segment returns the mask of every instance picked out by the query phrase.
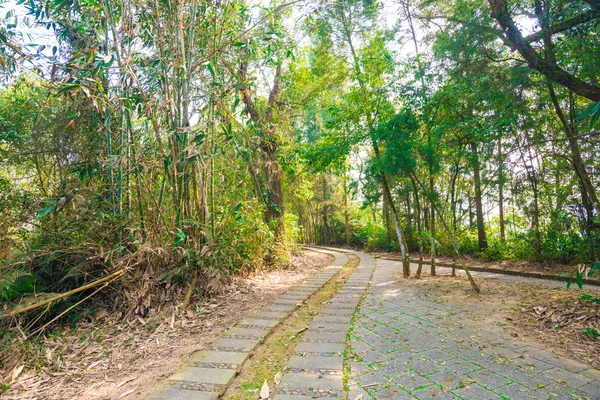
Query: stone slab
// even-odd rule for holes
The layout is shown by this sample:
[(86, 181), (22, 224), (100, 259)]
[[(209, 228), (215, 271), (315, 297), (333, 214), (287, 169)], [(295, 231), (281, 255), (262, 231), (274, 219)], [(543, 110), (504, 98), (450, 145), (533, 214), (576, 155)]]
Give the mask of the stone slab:
[(236, 370), (232, 369), (205, 368), (201, 367), (191, 367), (187, 366), (180, 370), (170, 377), (170, 380), (177, 381), (187, 381), (196, 383), (200, 383), (224, 385), (228, 384), (232, 378), (236, 375)]
[(322, 375), (314, 373), (307, 373), (286, 373), (283, 378), (278, 388), (285, 390), (294, 389), (303, 389), (314, 392), (321, 390), (343, 391), (343, 379), (341, 375)]
[(160, 389), (150, 394), (145, 400), (216, 400), (219, 395), (217, 392), (207, 392), (191, 390), (185, 390), (170, 388), (163, 388), (165, 389)]
[(305, 342), (301, 342), (296, 346), (295, 351), (297, 353), (343, 353), (345, 349), (345, 343), (321, 343)]
[(348, 323), (345, 324), (335, 323), (313, 322), (309, 326), (308, 330), (315, 330), (325, 332), (347, 332), (350, 324)]
[(251, 328), (236, 327), (229, 329), (223, 333), (223, 337), (232, 336), (243, 336), (252, 338), (257, 339), (263, 339), (268, 335), (269, 331), (263, 329), (255, 328)]
[(260, 311), (251, 313), (250, 317), (254, 319), (268, 319), (281, 320), (285, 318), (288, 314), (290, 312), (274, 311), (264, 311)]
[(278, 325), (279, 321), (273, 320), (268, 320), (248, 319), (244, 319), (246, 320), (239, 321), (237, 325), (236, 326), (244, 327), (245, 326), (258, 327), (262, 327), (268, 330)]
[(346, 339), (347, 333), (343, 331), (332, 332), (312, 331), (308, 331), (301, 336), (301, 341), (314, 342), (332, 342), (345, 343)]
[(260, 344), (260, 340), (234, 339), (225, 338), (221, 338), (215, 342), (210, 346), (213, 348), (229, 348), (237, 350), (243, 352), (249, 352), (253, 350), (256, 346)]
[(337, 370), (341, 371), (343, 367), (343, 358), (340, 354), (340, 356), (333, 356), (329, 357), (319, 356), (293, 356), (289, 359), (287, 366), (289, 369), (296, 368), (316, 371), (321, 370)]
[(230, 352), (216, 351), (201, 351), (191, 356), (189, 364), (200, 362), (215, 363), (222, 363), (239, 365), (243, 363), (247, 358), (247, 354), (243, 353)]

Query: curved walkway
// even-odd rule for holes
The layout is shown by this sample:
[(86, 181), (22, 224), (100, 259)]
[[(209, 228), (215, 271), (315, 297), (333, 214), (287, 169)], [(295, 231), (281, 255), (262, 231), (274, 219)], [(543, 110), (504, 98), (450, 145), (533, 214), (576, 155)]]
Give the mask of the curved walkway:
[(483, 325), (469, 318), (470, 307), (463, 306), (451, 306), (424, 295), (422, 289), (407, 287), (397, 277), (401, 267), (401, 262), (378, 259), (371, 286), (351, 328), (350, 351), (354, 357), (350, 364), (350, 399), (362, 398), (391, 399), (464, 399), (482, 400), (493, 399), (600, 399), (600, 373), (565, 358), (555, 356), (527, 343), (515, 340), (502, 329), (493, 325)]
[[(401, 262), (374, 258), (361, 252), (318, 248), (335, 256), (334, 263), (237, 324), (210, 346), (195, 356), (189, 364), (170, 378), (168, 385), (147, 398), (154, 400), (210, 400), (220, 398), (254, 350), (290, 313), (332, 279), (349, 260), (341, 251), (359, 256), (360, 262), (341, 288), (318, 312), (294, 349), (274, 396), (275, 400), (342, 399), (358, 400), (375, 399), (449, 399), (457, 400), (600, 399), (600, 373), (581, 364), (553, 355), (525, 342), (515, 340), (502, 328), (470, 318), (478, 307), (449, 305), (429, 296), (425, 289), (406, 285), (398, 278)], [(478, 272), (473, 273), (480, 277), (540, 283), (539, 279), (524, 278)], [(349, 384), (344, 387), (344, 370)]]

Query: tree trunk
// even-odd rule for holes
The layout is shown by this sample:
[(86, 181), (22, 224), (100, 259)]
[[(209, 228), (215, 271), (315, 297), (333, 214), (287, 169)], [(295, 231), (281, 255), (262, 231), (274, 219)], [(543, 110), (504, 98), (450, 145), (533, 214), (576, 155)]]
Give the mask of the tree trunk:
[(348, 202), (347, 183), (345, 177), (344, 180), (344, 212), (345, 232), (346, 246), (349, 247), (350, 245), (350, 228), (349, 217)]
[(499, 214), (500, 234), (500, 239), (503, 244), (506, 240), (505, 230), (504, 207), (504, 184), (503, 161), (504, 163), (502, 152), (502, 144), (501, 139), (498, 142), (498, 155), (499, 169), (498, 174), (499, 174), (498, 178), (499, 200), (498, 198), (499, 206)]
[(415, 216), (417, 227), (417, 231), (419, 242), (419, 255), (418, 268), (416, 274), (416, 279), (421, 277), (423, 261), (423, 239), (421, 223), (421, 208), (417, 185), (415, 181), (411, 175), (411, 180), (414, 192), (415, 206), (416, 210), (415, 211)]
[(406, 233), (408, 246), (408, 250), (410, 250), (410, 247), (413, 246), (414, 242), (412, 223), (412, 214), (411, 207), (412, 209), (411, 202), (411, 197), (409, 192), (406, 197), (406, 208), (407, 226)]
[[(405, 238), (403, 234), (399, 223), (398, 216), (391, 194), (388, 183), (385, 173), (381, 172), (380, 175), (382, 183), (384, 194), (387, 197), (390, 208), (392, 220), (393, 221), (399, 244), (403, 260), (403, 277), (408, 278), (410, 275), (410, 261), (407, 249), (406, 242)], [(375, 148), (375, 153), (377, 158), (379, 158), (379, 149), (375, 146), (377, 146), (375, 140), (373, 140), (373, 144)]]
[(600, 215), (600, 203), (595, 189), (592, 183), (582, 158), (580, 148), (574, 133), (572, 127), (566, 119), (558, 100), (552, 84), (548, 81), (547, 84), (552, 102), (556, 113), (560, 120), (567, 138), (571, 154), (571, 162), (596, 211), (597, 215)]
[(329, 236), (328, 227), (328, 203), (327, 184), (325, 174), (323, 174), (322, 177), (323, 205), (322, 210), (323, 232), (323, 242), (328, 245), (330, 240)]
[(480, 251), (486, 250), (488, 246), (484, 222), (482, 199), (480, 168), (476, 141), (472, 140), (470, 143), (472, 154), (471, 153), (474, 178), (475, 201), (478, 237), (478, 246)]
[(429, 181), (430, 199), (431, 210), (430, 208), (430, 229), (431, 251), (431, 276), (436, 276), (436, 256), (435, 221), (435, 208), (434, 203), (435, 199), (434, 194), (435, 187), (434, 186), (434, 179), (432, 171), (430, 167)]
[[(456, 202), (457, 204), (456, 197), (456, 183), (459, 172), (460, 166), (460, 161), (457, 161), (455, 165), (454, 171), (451, 183), (451, 193), (450, 200), (451, 198), (452, 220), (452, 231), (454, 238), (457, 233), (457, 217)], [(457, 255), (453, 254), (452, 275), (453, 277), (456, 276), (456, 256)]]
[(387, 196), (383, 195), (383, 212), (385, 220), (386, 230), (386, 236), (388, 244), (390, 247), (393, 240), (393, 234), (391, 222), (390, 212), (388, 203)]

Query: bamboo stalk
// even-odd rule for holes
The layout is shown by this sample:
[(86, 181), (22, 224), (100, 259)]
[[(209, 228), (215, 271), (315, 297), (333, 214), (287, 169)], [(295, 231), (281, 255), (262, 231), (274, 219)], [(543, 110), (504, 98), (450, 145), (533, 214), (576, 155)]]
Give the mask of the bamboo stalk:
[(122, 269), (111, 274), (92, 282), (80, 287), (58, 295), (53, 297), (31, 305), (23, 307), (11, 312), (5, 313), (0, 314), (0, 319), (16, 316), (16, 315), (42, 307), (80, 292), (97, 286), (103, 283), (119, 276), (126, 272), (126, 269)]

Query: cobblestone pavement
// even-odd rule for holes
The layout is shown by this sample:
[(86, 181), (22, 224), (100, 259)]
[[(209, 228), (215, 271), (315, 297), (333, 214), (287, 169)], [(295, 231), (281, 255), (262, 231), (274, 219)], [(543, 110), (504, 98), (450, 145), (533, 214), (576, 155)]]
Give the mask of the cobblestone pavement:
[(317, 314), (302, 336), (301, 341), (294, 349), (295, 355), (288, 360), (286, 370), (274, 400), (307, 400), (315, 398), (328, 399), (340, 399), (345, 397), (342, 373), (346, 346), (347, 334), (352, 317), (373, 273), (374, 263), (371, 257), (363, 253), (352, 253), (359, 257), (360, 263), (345, 282), (343, 286), (325, 305)]
[(500, 327), (480, 322), (472, 318), (477, 308), (470, 306), (451, 306), (425, 295), (422, 289), (406, 286), (396, 277), (401, 268), (400, 262), (379, 259), (367, 294), (351, 325), (348, 363), (350, 367), (349, 399), (455, 399), (476, 400), (499, 399), (600, 399), (600, 374), (584, 365), (553, 355), (525, 342), (513, 339)]

